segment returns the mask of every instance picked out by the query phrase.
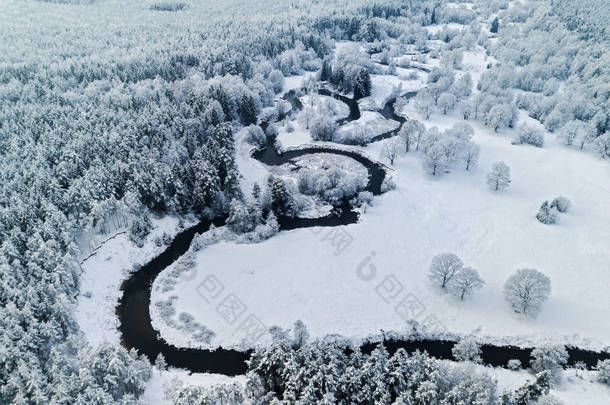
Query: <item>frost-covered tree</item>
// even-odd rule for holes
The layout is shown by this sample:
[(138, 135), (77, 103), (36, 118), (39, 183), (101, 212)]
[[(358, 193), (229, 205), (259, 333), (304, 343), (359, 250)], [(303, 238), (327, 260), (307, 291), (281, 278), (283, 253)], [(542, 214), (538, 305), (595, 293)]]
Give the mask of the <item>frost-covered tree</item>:
[(537, 348), (534, 349), (531, 354), (532, 359), (530, 362), (530, 367), (534, 373), (539, 373), (545, 371), (549, 371), (551, 382), (558, 383), (561, 381), (563, 372), (563, 366), (567, 364), (568, 358), (568, 353), (564, 345), (550, 345)]
[(395, 160), (398, 155), (400, 148), (399, 144), (395, 139), (390, 139), (384, 143), (381, 153), (383, 157), (389, 161), (392, 166)]
[(139, 247), (143, 246), (146, 238), (152, 229), (152, 224), (149, 212), (145, 207), (141, 207), (141, 211), (137, 212), (132, 221), (129, 231), (129, 239), (135, 244)]
[(226, 384), (222, 384), (206, 387), (181, 384), (177, 379), (170, 383), (166, 390), (166, 397), (174, 405), (206, 405), (211, 404), (234, 405), (239, 405), (244, 403), (243, 389), (239, 383)]
[(426, 88), (419, 91), (413, 100), (415, 108), (426, 120), (430, 118), (434, 104), (434, 100), (429, 90)]
[(274, 69), (269, 74), (268, 78), (272, 84), (273, 88), (274, 93), (278, 93), (283, 90), (284, 82), (284, 76), (282, 72), (280, 70)]
[(407, 153), (413, 149), (417, 139), (417, 133), (413, 130), (411, 126), (407, 126), (408, 122), (412, 121), (408, 121), (404, 124), (403, 124), (398, 133), (398, 135), (404, 147), (404, 152)]
[(490, 127), (496, 132), (500, 129), (504, 128), (513, 127), (515, 123), (515, 113), (514, 106), (509, 105), (505, 104), (499, 104), (493, 106), (485, 115), (484, 121), (485, 125)]
[(443, 145), (437, 142), (425, 151), (423, 158), (423, 166), (427, 173), (433, 176), (442, 176), (448, 168), (449, 165)]
[(472, 85), (473, 85), (471, 76), (468, 72), (456, 80), (454, 84), (452, 85), (450, 90), (452, 94), (454, 94), (457, 99), (462, 99), (467, 97), (471, 95), (472, 89)]
[(298, 348), (303, 347), (308, 341), (309, 337), (309, 333), (307, 327), (300, 319), (294, 322), (292, 333), (293, 333), (293, 347)]
[(268, 179), (268, 191), (270, 202), (270, 208), (276, 213), (283, 215), (295, 215), (297, 210), (293, 190), (281, 177), (271, 176)]
[(447, 92), (440, 94), (437, 104), (441, 111), (443, 115), (447, 115), (446, 114), (454, 109), (456, 102), (456, 96), (451, 93)]
[(324, 115), (316, 118), (312, 121), (309, 129), (313, 140), (324, 141), (332, 141), (334, 136), (337, 129), (337, 125), (333, 118)]
[(538, 399), (544, 395), (548, 394), (551, 384), (549, 371), (544, 371), (539, 373), (535, 377), (535, 381), (529, 381), (513, 392), (503, 394), (501, 400), (502, 405), (524, 405), (535, 404)]
[(605, 133), (605, 134), (598, 137), (595, 142), (596, 148), (601, 157), (605, 159), (610, 159), (610, 132)]
[(402, 126), (399, 135), (403, 141), (405, 148), (405, 153), (408, 153), (414, 147), (416, 151), (419, 150), (421, 140), (426, 130), (425, 126), (420, 122), (413, 119), (408, 119)]
[(253, 229), (254, 225), (247, 207), (241, 200), (233, 199), (230, 204), (229, 212), (229, 216), (226, 222), (229, 227), (236, 233), (242, 233), (247, 232)]
[(246, 141), (251, 144), (257, 146), (264, 146), (266, 143), (266, 138), (265, 134), (260, 126), (256, 125), (249, 125), (246, 129)]
[(450, 292), (461, 300), (470, 295), (476, 290), (482, 288), (485, 283), (481, 278), (476, 270), (471, 267), (464, 267), (450, 280), (447, 287)]
[(597, 374), (597, 379), (601, 382), (607, 385), (610, 385), (610, 360), (599, 360), (596, 366)]
[(544, 201), (540, 208), (538, 213), (537, 213), (536, 217), (542, 224), (548, 225), (555, 224), (557, 220), (557, 209), (551, 206), (548, 201)]
[(543, 304), (547, 301), (551, 291), (551, 281), (546, 275), (534, 269), (526, 268), (517, 270), (517, 272), (508, 278), (504, 285), (503, 291), (505, 298), (515, 312), (529, 316), (535, 317), (541, 310)]
[(429, 269), (429, 278), (434, 285), (438, 285), (442, 288), (446, 288), (449, 284), (463, 268), (463, 264), (460, 258), (456, 255), (452, 253), (445, 253), (434, 256)]
[(468, 170), (476, 168), (479, 158), (480, 149), (479, 145), (475, 144), (476, 143), (469, 142), (465, 147), (462, 154), (462, 159), (465, 164), (465, 168), (468, 172)]
[(511, 181), (510, 171), (510, 167), (503, 162), (500, 161), (493, 164), (491, 172), (488, 173), (487, 178), (487, 183), (491, 190), (498, 191), (504, 190), (510, 185)]
[(581, 121), (577, 120), (572, 120), (568, 122), (558, 131), (557, 135), (561, 142), (568, 146), (572, 146), (579, 135), (579, 132), (583, 130), (583, 126)]
[(480, 345), (472, 338), (463, 338), (453, 346), (452, 350), (452, 354), (454, 358), (458, 361), (469, 361), (477, 363), (482, 363)]
[(539, 130), (524, 123), (519, 126), (514, 144), (527, 144), (532, 145), (538, 147), (542, 147), (544, 143), (544, 139), (542, 131)]

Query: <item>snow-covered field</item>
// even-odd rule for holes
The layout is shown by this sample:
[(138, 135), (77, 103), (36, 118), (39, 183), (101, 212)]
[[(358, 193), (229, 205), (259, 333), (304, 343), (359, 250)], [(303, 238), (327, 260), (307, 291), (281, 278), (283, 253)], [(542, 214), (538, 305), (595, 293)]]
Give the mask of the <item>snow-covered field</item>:
[[(515, 130), (495, 132), (473, 121), (467, 122), (476, 130), (473, 139), (481, 148), (479, 167), (467, 172), (458, 168), (438, 179), (425, 173), (418, 153), (398, 156), (392, 175), (398, 188), (376, 198), (357, 224), (332, 228), (299, 229), (282, 233), (260, 244), (221, 242), (197, 252), (195, 278), (181, 279), (172, 291), (153, 290), (152, 302), (173, 297), (176, 313), (185, 312), (216, 333), (208, 347), (249, 347), (271, 341), (268, 333), (253, 337), (244, 333), (243, 322), (254, 317), (267, 328), (274, 325), (289, 329), (295, 320), (302, 319), (314, 339), (337, 333), (357, 342), (385, 331), (410, 332), (415, 322), (429, 332), (445, 332), (462, 336), (473, 335), (480, 341), (530, 346), (548, 342), (576, 345), (597, 350), (610, 347), (610, 215), (610, 166), (596, 156), (562, 146), (546, 131), (544, 148), (511, 144)], [(144, 263), (164, 248), (153, 244), (154, 235), (177, 232), (177, 219), (169, 217), (154, 221), (155, 229), (144, 249), (136, 249), (123, 233), (111, 239), (82, 264), (83, 274), (76, 319), (91, 344), (119, 340), (114, 308), (120, 294), (119, 287), (136, 263)], [(521, 267), (537, 268), (551, 278), (553, 292), (537, 319), (524, 319), (511, 311), (502, 294), (502, 285), (511, 274)], [(477, 269), (487, 284), (476, 295), (462, 302), (440, 291), (429, 283), (427, 272), (432, 256), (445, 252), (455, 252), (466, 264)], [(398, 76), (372, 75), (373, 95), (360, 101), (362, 110), (380, 108), (399, 84), (403, 93), (423, 88), (426, 74), (418, 70), (418, 80), (403, 80), (413, 69), (398, 68)], [(551, 393), (567, 403), (597, 404), (610, 395), (608, 388), (593, 382), (586, 372), (582, 378), (569, 369), (565, 383)], [(244, 130), (235, 134), (241, 185), (246, 194), (255, 182), (263, 183), (270, 172), (284, 176), (283, 168), (270, 169), (250, 157), (251, 147), (244, 142)], [(144, 397), (150, 403), (161, 402), (163, 385), (174, 377), (200, 386), (237, 380), (213, 375), (188, 376), (180, 371), (156, 371)], [(560, 195), (569, 197), (574, 207), (553, 226), (543, 225), (534, 218), (541, 203)], [(358, 125), (374, 136), (397, 128), (399, 124), (373, 111), (362, 111), (362, 118), (340, 128), (338, 133), (351, 133)], [(495, 193), (486, 188), (485, 177), (494, 162), (505, 161), (511, 168), (512, 184), (506, 191)], [(279, 124), (279, 142), (284, 149), (315, 143), (302, 123), (292, 120), (293, 132)], [(153, 306), (150, 312), (162, 338), (177, 347), (199, 347), (199, 343), (161, 322)], [(401, 113), (443, 130), (462, 120), (458, 114), (440, 115), (436, 113), (425, 122), (409, 102)], [(471, 73), (475, 85), (489, 60), (480, 49), (465, 52), (463, 72)], [(530, 377), (526, 372), (484, 368), (499, 380), (500, 389), (513, 389)], [(337, 120), (349, 114), (348, 106), (327, 96), (303, 97), (304, 103), (318, 109), (322, 103), (331, 103)], [(307, 167), (341, 164), (346, 158), (324, 160), (326, 155), (315, 155), (303, 162)], [(382, 160), (382, 146), (389, 140), (354, 149)], [(286, 78), (284, 91), (300, 87), (304, 75)], [(210, 282), (223, 289), (219, 298), (208, 295)], [(518, 120), (542, 129), (541, 125), (522, 112)], [(226, 304), (237, 304), (238, 312), (227, 317)], [(358, 171), (361, 167), (345, 165), (344, 170)], [(337, 49), (350, 45), (340, 41)]]
[(145, 245), (141, 248), (136, 247), (128, 238), (126, 233), (119, 233), (108, 238), (95, 253), (82, 262), (81, 288), (76, 309), (76, 318), (85, 337), (92, 346), (96, 346), (103, 342), (119, 343), (118, 319), (115, 312), (117, 302), (121, 295), (120, 286), (123, 281), (128, 278), (136, 265), (143, 265), (160, 253), (165, 249), (165, 245), (157, 246), (154, 242), (156, 238), (165, 232), (173, 237), (179, 230), (178, 225), (179, 221), (176, 217), (167, 216), (160, 219), (152, 219), (153, 230), (147, 239)]
[[(313, 337), (339, 333), (357, 341), (382, 330), (407, 331), (409, 317), (423, 324), (436, 317), (447, 331), (463, 335), (472, 334), (485, 341), (533, 344), (548, 341), (576, 344), (599, 349), (610, 344), (610, 299), (607, 292), (609, 286), (610, 240), (610, 170), (607, 163), (591, 155), (562, 147), (547, 133), (545, 148), (511, 145), (513, 130), (506, 130), (498, 134), (474, 122), (469, 122), (475, 129), (474, 141), (482, 147), (479, 168), (468, 172), (457, 170), (441, 178), (431, 178), (422, 169), (420, 156), (413, 154), (399, 157), (395, 167), (396, 190), (379, 197), (358, 224), (330, 229), (297, 230), (286, 232), (260, 244), (252, 245), (221, 243), (201, 251), (197, 256), (198, 278), (178, 285), (174, 292), (177, 310), (187, 312), (218, 334), (212, 345), (240, 346), (244, 337), (198, 294), (198, 285), (213, 276), (247, 307), (245, 314), (255, 314), (266, 326), (277, 325), (287, 329), (298, 317), (307, 324)], [(511, 312), (502, 295), (502, 285), (515, 269), (532, 266), (551, 277), (553, 292), (538, 319), (522, 319)], [(430, 285), (426, 272), (433, 256), (443, 252), (453, 252), (479, 271), (487, 286), (466, 302), (459, 302)], [(573, 201), (573, 209), (554, 226), (544, 226), (534, 217), (541, 202), (563, 194)], [(513, 184), (505, 192), (493, 193), (485, 186), (485, 176), (493, 163), (502, 159), (512, 168)], [(466, 57), (465, 64), (475, 83), (486, 63), (481, 52)], [(424, 124), (444, 129), (462, 120), (456, 115), (434, 115)], [(422, 310), (405, 315), (400, 306), (404, 299), (417, 299)], [(179, 347), (186, 343), (178, 333), (162, 328), (160, 335)], [(358, 276), (358, 266), (376, 270), (376, 276), (369, 282)], [(380, 156), (381, 142), (362, 149), (370, 155)], [(343, 234), (350, 242), (339, 248), (335, 244), (338, 234)], [(392, 299), (384, 295), (391, 282), (395, 282)], [(265, 169), (256, 162), (255, 174), (242, 171), (248, 178)], [(409, 103), (404, 112), (420, 119)], [(281, 143), (298, 132), (287, 134), (280, 131)]]

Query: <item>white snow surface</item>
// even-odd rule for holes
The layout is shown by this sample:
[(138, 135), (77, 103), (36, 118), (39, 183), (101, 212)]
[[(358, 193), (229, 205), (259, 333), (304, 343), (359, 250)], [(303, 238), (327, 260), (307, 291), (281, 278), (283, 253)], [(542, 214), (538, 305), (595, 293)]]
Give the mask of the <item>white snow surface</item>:
[[(599, 349), (610, 344), (610, 298), (607, 293), (610, 283), (610, 231), (610, 166), (593, 155), (560, 146), (549, 133), (544, 148), (511, 145), (514, 129), (496, 133), (475, 122), (469, 122), (475, 129), (474, 141), (482, 147), (478, 169), (467, 172), (458, 168), (443, 178), (431, 178), (422, 169), (420, 155), (401, 155), (394, 166), (397, 189), (377, 198), (358, 224), (334, 228), (302, 229), (286, 232), (260, 244), (243, 246), (227, 241), (200, 251), (197, 257), (199, 279), (179, 284), (175, 291), (177, 312), (186, 311), (218, 334), (213, 344), (226, 347), (242, 345), (242, 336), (217, 314), (214, 307), (205, 304), (195, 288), (209, 275), (213, 275), (246, 306), (245, 314), (255, 314), (266, 326), (277, 325), (288, 329), (296, 319), (303, 319), (314, 338), (338, 333), (356, 341), (384, 330), (405, 331), (408, 323), (394, 309), (406, 297), (416, 297), (425, 310), (411, 316), (421, 324), (433, 314), (449, 332), (462, 335), (473, 334), (484, 341), (529, 345), (545, 342), (568, 343)], [(524, 319), (512, 313), (502, 294), (503, 282), (519, 268), (532, 267), (548, 274), (554, 291), (537, 319)], [(443, 252), (453, 252), (479, 271), (486, 283), (483, 289), (467, 301), (460, 302), (437, 290), (428, 280), (427, 270), (433, 256)], [(563, 194), (572, 200), (574, 207), (553, 226), (542, 225), (534, 217), (541, 203)], [(493, 193), (486, 188), (485, 177), (493, 162), (504, 160), (511, 167), (513, 183), (504, 193)], [(476, 81), (486, 62), (481, 52), (465, 54), (465, 66)], [(425, 124), (445, 129), (462, 120), (456, 114), (445, 116), (434, 114)], [(240, 169), (246, 178), (259, 176), (265, 169), (257, 162), (249, 162), (241, 156)], [(390, 275), (403, 287), (391, 300), (381, 293)], [(338, 254), (332, 243), (334, 234), (347, 233), (352, 241)], [(161, 328), (161, 336), (179, 347), (186, 343), (177, 333)], [(376, 277), (367, 283), (357, 276), (358, 265), (376, 270)], [(383, 141), (360, 149), (373, 156), (379, 156)], [(420, 119), (410, 103), (403, 112)], [(363, 120), (378, 123), (382, 120), (364, 113)], [(281, 141), (294, 135), (281, 136)]]
[(166, 246), (155, 246), (154, 238), (166, 232), (173, 237), (179, 230), (177, 217), (167, 216), (162, 218), (152, 220), (153, 228), (143, 247), (139, 248), (130, 241), (126, 233), (120, 233), (108, 236), (107, 241), (101, 245), (97, 251), (82, 262), (81, 286), (75, 313), (76, 319), (89, 344), (94, 347), (104, 342), (120, 344), (120, 337), (115, 309), (121, 295), (120, 286), (134, 269), (134, 265), (140, 265), (145, 264), (164, 250)]

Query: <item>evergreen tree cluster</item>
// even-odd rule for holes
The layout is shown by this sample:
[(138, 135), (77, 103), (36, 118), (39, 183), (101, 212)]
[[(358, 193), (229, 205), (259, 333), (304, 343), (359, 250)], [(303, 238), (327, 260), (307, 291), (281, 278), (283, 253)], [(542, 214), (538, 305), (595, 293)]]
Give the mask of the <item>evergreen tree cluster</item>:
[[(151, 226), (149, 212), (213, 214), (228, 211), (232, 200), (241, 198), (234, 155), (233, 128), (255, 123), (262, 109), (272, 104), (275, 93), (281, 89), (284, 74), (318, 69), (331, 50), (330, 33), (312, 28), (319, 16), (330, 15), (337, 4), (310, 2), (303, 10), (264, 0), (249, 2), (242, 15), (227, 15), (228, 4), (192, 3), (179, 13), (163, 13), (137, 2), (114, 8), (95, 1), (80, 5), (25, 2), (7, 4), (4, 16), (28, 15), (28, 24), (0, 19), (2, 66), (0, 73), (0, 310), (0, 403), (128, 403), (137, 400), (150, 373), (131, 355), (116, 347), (86, 348), (72, 313), (79, 287), (78, 237), (84, 230), (106, 233), (129, 227), (131, 240), (141, 246)], [(284, 214), (292, 208), (279, 183), (273, 184), (271, 205)], [(353, 1), (345, 10), (348, 17), (357, 16), (364, 1)], [(126, 12), (145, 14), (142, 23), (120, 18)], [(269, 214), (264, 225), (276, 233), (278, 226), (274, 214)], [(205, 24), (198, 18), (175, 20), (175, 15), (203, 15)]]

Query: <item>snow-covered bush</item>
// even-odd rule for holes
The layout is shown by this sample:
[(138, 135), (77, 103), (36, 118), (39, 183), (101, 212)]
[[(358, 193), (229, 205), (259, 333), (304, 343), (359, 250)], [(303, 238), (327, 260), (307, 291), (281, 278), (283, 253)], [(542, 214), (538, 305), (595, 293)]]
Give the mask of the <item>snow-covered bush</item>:
[(251, 200), (247, 205), (237, 199), (232, 199), (229, 209), (229, 215), (226, 221), (227, 226), (235, 233), (244, 233), (252, 231), (260, 223), (261, 217), (261, 211), (257, 203)]
[(510, 167), (501, 161), (493, 164), (491, 172), (487, 176), (487, 183), (491, 190), (498, 191), (504, 190), (510, 185), (511, 181), (510, 171)]
[(533, 349), (531, 355), (532, 359), (530, 362), (530, 367), (534, 373), (539, 373), (543, 371), (549, 371), (552, 383), (560, 383), (563, 373), (563, 366), (567, 364), (568, 358), (568, 353), (564, 345), (551, 345)]
[(610, 132), (605, 133), (605, 134), (598, 137), (595, 142), (596, 148), (601, 157), (605, 159), (610, 159)]
[(544, 143), (544, 139), (542, 131), (539, 130), (526, 124), (521, 124), (518, 129), (516, 138), (512, 144), (527, 144), (532, 145), (538, 147), (542, 147)]
[(553, 395), (548, 394), (540, 397), (535, 403), (535, 405), (564, 405), (564, 403)]
[(245, 139), (248, 143), (258, 147), (266, 146), (266, 138), (265, 134), (260, 126), (256, 125), (249, 125), (246, 129), (246, 134)]
[(463, 267), (454, 277), (450, 279), (447, 286), (450, 293), (461, 300), (474, 293), (474, 291), (483, 287), (485, 283), (481, 278), (476, 270), (471, 267)]
[[(158, 3), (154, 3), (150, 6), (150, 10), (159, 11), (167, 11), (172, 12), (179, 11), (183, 10), (187, 8), (187, 4), (182, 2), (156, 2)], [(88, 0), (89, 2), (93, 2), (93, 0)]]
[(214, 405), (218, 404), (227, 405), (240, 405), (244, 404), (243, 389), (240, 383), (225, 384), (221, 384), (208, 387), (193, 385), (185, 385), (175, 378), (166, 389), (165, 396), (174, 405), (192, 405), (196, 404), (205, 405)]
[(369, 206), (373, 205), (373, 201), (374, 195), (369, 191), (362, 191), (358, 193), (358, 194), (354, 199), (354, 201), (352, 201), (352, 205), (356, 206), (360, 206), (365, 204)]
[(507, 364), (508, 369), (515, 371), (520, 370), (522, 367), (522, 363), (520, 360), (516, 359), (510, 359)]
[(605, 384), (610, 385), (610, 360), (599, 360), (596, 366), (597, 373), (597, 377), (599, 381)]
[(505, 298), (515, 312), (529, 316), (536, 316), (541, 310), (543, 304), (547, 301), (551, 291), (551, 281), (546, 275), (534, 269), (525, 268), (517, 270), (517, 272), (508, 278), (504, 285), (503, 290)]
[(455, 106), (457, 101), (455, 95), (449, 92), (443, 92), (439, 97), (438, 102), (437, 104), (441, 111), (443, 115), (445, 115), (454, 109)]
[(264, 240), (268, 239), (278, 233), (280, 229), (277, 217), (274, 212), (269, 212), (264, 224), (260, 224), (255, 228), (254, 232), (248, 235), (249, 240), (254, 243)]
[(268, 78), (271, 82), (273, 86), (273, 89), (275, 93), (279, 93), (283, 88), (284, 84), (284, 76), (282, 72), (280, 70), (274, 69), (269, 74)]
[(388, 191), (393, 190), (397, 187), (396, 183), (392, 177), (386, 174), (382, 182), (380, 189), (381, 192), (384, 193)]
[(540, 208), (538, 213), (537, 213), (536, 217), (538, 221), (546, 225), (551, 225), (556, 223), (557, 219), (557, 209), (548, 203), (548, 201), (544, 201)]
[(423, 166), (427, 173), (433, 176), (442, 176), (447, 171), (449, 164), (445, 152), (445, 148), (439, 143), (435, 143), (429, 148), (424, 152), (423, 161)]
[(429, 278), (433, 284), (445, 289), (448, 284), (463, 268), (463, 263), (458, 256), (452, 253), (445, 253), (434, 256), (429, 269)]
[(129, 229), (129, 238), (136, 246), (141, 247), (143, 246), (146, 238), (152, 229), (152, 224), (149, 212), (144, 208), (141, 209), (143, 210), (136, 214), (133, 219), (131, 225)]
[(482, 363), (480, 345), (472, 338), (464, 338), (455, 344), (452, 349), (452, 354), (454, 358), (458, 361), (471, 361), (477, 363)]
[(571, 205), (571, 201), (566, 197), (562, 196), (559, 196), (554, 199), (553, 200), (550, 205), (551, 209), (554, 208), (561, 213), (565, 213), (566, 212), (570, 209)]
[(501, 401), (502, 405), (524, 405), (535, 404), (537, 400), (543, 396), (548, 394), (551, 386), (550, 375), (549, 371), (544, 371), (537, 374), (535, 381), (529, 381), (513, 392), (505, 393), (502, 396)]
[(357, 174), (353, 174), (335, 167), (327, 170), (319, 169), (302, 169), (299, 173), (297, 183), (300, 192), (307, 195), (316, 195), (333, 204), (339, 204), (346, 199), (349, 199), (353, 197), (366, 186), (366, 178)]
[(313, 119), (310, 125), (309, 129), (313, 140), (320, 141), (332, 141), (335, 133), (337, 129), (337, 125), (334, 119), (330, 117), (324, 115)]

